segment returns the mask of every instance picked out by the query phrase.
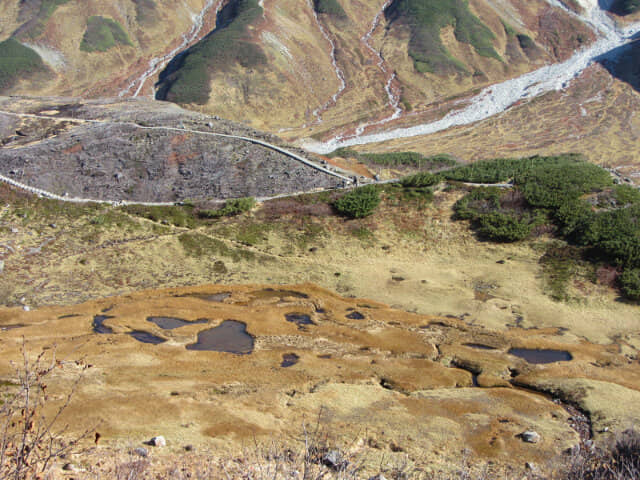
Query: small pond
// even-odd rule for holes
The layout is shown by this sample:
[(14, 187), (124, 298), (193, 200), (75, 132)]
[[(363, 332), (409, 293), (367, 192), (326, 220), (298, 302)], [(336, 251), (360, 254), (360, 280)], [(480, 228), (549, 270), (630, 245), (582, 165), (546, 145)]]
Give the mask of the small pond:
[(465, 343), (464, 346), (465, 346), (476, 349), (485, 350), (495, 350), (495, 348), (487, 345), (476, 343)]
[(187, 325), (208, 323), (209, 319), (200, 319), (193, 321), (189, 321), (174, 317), (164, 317), (160, 316), (158, 317), (147, 317), (147, 321), (151, 322), (155, 324), (159, 327), (163, 329), (168, 330), (175, 329)]
[(200, 350), (225, 352), (237, 354), (249, 354), (253, 351), (254, 341), (253, 337), (247, 333), (245, 323), (234, 320), (225, 320), (219, 326), (201, 331), (198, 335), (196, 343), (187, 345), (187, 350)]
[(359, 312), (358, 311), (354, 311), (346, 315), (346, 318), (350, 319), (361, 320), (365, 318), (365, 316)]
[(112, 334), (114, 330), (110, 327), (103, 325), (104, 321), (111, 318), (115, 318), (113, 316), (105, 315), (95, 315), (93, 321), (93, 332), (100, 334)]
[(536, 364), (543, 364), (564, 361), (570, 361), (574, 357), (567, 351), (547, 349), (535, 349), (513, 348), (508, 351), (508, 353), (523, 359), (529, 363)]
[(266, 288), (266, 289), (255, 291), (249, 294), (256, 299), (268, 299), (277, 298), (281, 300), (287, 297), (291, 297), (305, 299), (310, 298), (307, 294), (291, 290), (278, 290), (271, 288)]
[(290, 313), (285, 315), (286, 320), (297, 325), (299, 329), (304, 330), (306, 325), (315, 325), (310, 316), (306, 314), (302, 313)]
[(297, 354), (293, 353), (286, 353), (288, 354), (283, 354), (283, 359), (281, 363), (281, 367), (286, 368), (294, 365), (298, 362), (300, 357)]
[(142, 343), (154, 344), (154, 345), (166, 342), (166, 339), (156, 336), (148, 332), (144, 331), (133, 331), (128, 333), (130, 336)]

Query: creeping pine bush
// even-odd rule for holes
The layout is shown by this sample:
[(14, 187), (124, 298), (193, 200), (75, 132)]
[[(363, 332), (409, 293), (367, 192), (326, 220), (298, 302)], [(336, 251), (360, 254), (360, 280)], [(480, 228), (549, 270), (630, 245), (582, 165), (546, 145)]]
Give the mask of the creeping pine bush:
[(199, 216), (203, 218), (217, 218), (225, 216), (231, 216), (250, 211), (255, 206), (256, 202), (253, 197), (242, 197), (244, 198), (232, 199), (227, 200), (223, 208), (216, 210), (203, 210), (199, 212)]
[(332, 203), (333, 207), (342, 215), (352, 218), (362, 218), (372, 214), (380, 202), (380, 198), (377, 187), (370, 185), (353, 190)]

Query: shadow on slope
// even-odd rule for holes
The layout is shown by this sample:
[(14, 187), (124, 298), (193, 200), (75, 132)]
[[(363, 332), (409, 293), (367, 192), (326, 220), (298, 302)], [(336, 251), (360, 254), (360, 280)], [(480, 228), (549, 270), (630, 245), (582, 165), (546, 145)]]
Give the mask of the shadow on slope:
[(627, 83), (640, 93), (640, 36), (636, 35), (633, 41), (630, 43), (612, 50), (595, 59), (600, 64), (614, 77)]

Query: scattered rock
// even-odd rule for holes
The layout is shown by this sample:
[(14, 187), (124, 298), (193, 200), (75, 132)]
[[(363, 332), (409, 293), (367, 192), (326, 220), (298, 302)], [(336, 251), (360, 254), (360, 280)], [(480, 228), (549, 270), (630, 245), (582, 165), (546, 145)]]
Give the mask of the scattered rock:
[(57, 228), (57, 224), (53, 223), (50, 223), (49, 226), (50, 228), (55, 229)]
[(151, 439), (149, 443), (153, 446), (158, 447), (165, 447), (166, 445), (166, 439), (162, 436), (156, 436)]
[(26, 305), (24, 305), (23, 308), (23, 310), (27, 312), (30, 311), (30, 307)]
[(504, 260), (499, 260), (495, 263), (500, 264), (504, 264), (507, 262)]
[(530, 443), (537, 443), (541, 440), (541, 436), (537, 432), (530, 430), (532, 431), (525, 431), (520, 434), (521, 439), (525, 442)]
[(4, 261), (2, 260), (0, 260), (0, 273), (2, 273), (4, 269)]
[(62, 470), (72, 472), (79, 472), (80, 470), (77, 466), (71, 463), (67, 463), (63, 465)]
[(11, 227), (11, 233), (15, 234), (19, 233), (19, 230), (17, 228), (13, 227), (12, 229)]
[(184, 445), (184, 450), (188, 452), (189, 452), (193, 451), (193, 446), (191, 445), (186, 445), (185, 447)]
[(339, 450), (330, 450), (323, 456), (322, 463), (326, 466), (335, 470), (341, 470), (349, 463), (344, 458), (342, 454)]
[(387, 480), (386, 477), (382, 474), (378, 474), (376, 475), (371, 477), (367, 480)]
[(535, 463), (531, 462), (526, 462), (525, 467), (526, 469), (535, 474), (540, 472), (539, 468)]
[(147, 458), (149, 453), (147, 449), (143, 447), (137, 447), (134, 451), (133, 453), (139, 456), (143, 457)]

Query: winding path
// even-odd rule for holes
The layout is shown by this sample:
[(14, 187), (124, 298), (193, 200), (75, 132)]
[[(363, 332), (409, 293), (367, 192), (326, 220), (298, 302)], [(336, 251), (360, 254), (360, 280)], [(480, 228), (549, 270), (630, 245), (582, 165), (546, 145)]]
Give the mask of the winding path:
[[(201, 135), (225, 138), (235, 139), (255, 144), (278, 152), (303, 164), (328, 175), (341, 179), (347, 184), (353, 183), (350, 178), (322, 166), (286, 149), (262, 140), (250, 137), (182, 128), (163, 126), (145, 126), (132, 122), (105, 121), (90, 119), (82, 119), (67, 117), (55, 117), (43, 115), (20, 113), (0, 110), (0, 114), (15, 116), (23, 118), (31, 118), (68, 121), (78, 123), (112, 124), (129, 126), (145, 130), (152, 130), (173, 131), (182, 133), (186, 132)], [(79, 203), (96, 203), (118, 205), (129, 205), (164, 206), (175, 205), (177, 202), (145, 202), (121, 200), (101, 200), (61, 196), (48, 191), (27, 185), (0, 174), (0, 181), (29, 192), (44, 197), (66, 202)], [(259, 202), (296, 194), (286, 194), (272, 197), (258, 197)]]

